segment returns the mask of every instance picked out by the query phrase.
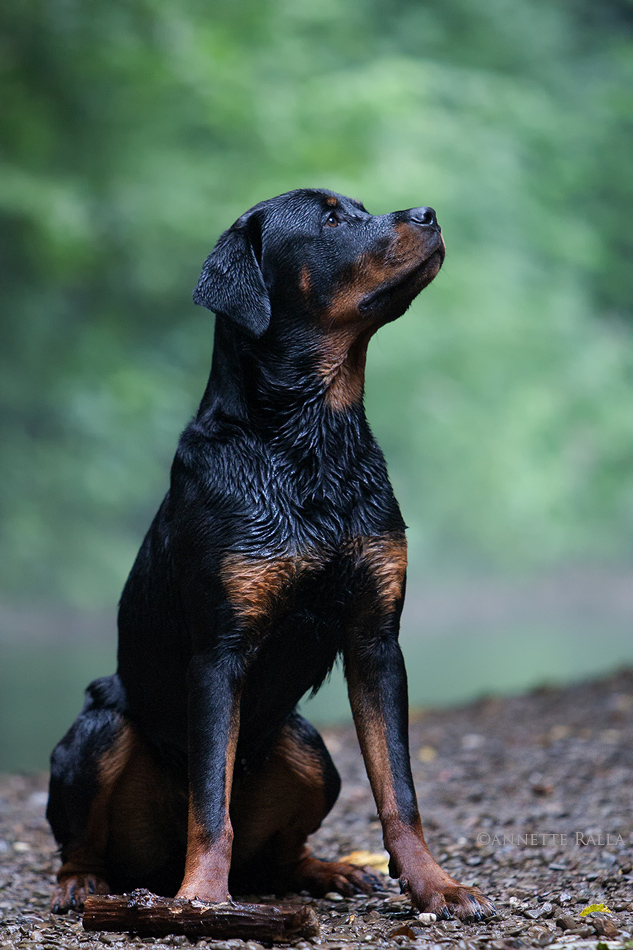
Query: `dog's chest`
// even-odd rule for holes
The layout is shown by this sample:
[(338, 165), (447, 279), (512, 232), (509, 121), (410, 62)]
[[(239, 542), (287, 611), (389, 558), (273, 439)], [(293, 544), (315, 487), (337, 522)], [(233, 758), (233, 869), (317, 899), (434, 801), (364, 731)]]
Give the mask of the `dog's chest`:
[(242, 720), (246, 734), (257, 734), (264, 723), (279, 723), (308, 690), (318, 688), (327, 676), (340, 652), (345, 650), (347, 638), (389, 619), (402, 594), (406, 564), (406, 543), (403, 534), (351, 540), (335, 551), (311, 551), (294, 557), (273, 559), (253, 558), (232, 554), (225, 558), (221, 575), (226, 595), (244, 637), (249, 660), (242, 702)]
[(406, 539), (399, 533), (348, 540), (335, 549), (313, 549), (288, 557), (259, 557), (230, 553), (223, 560), (220, 575), (225, 594), (239, 621), (260, 635), (270, 632), (290, 615), (300, 618), (307, 624), (318, 622), (322, 619), (344, 620), (347, 613), (362, 601), (365, 607), (379, 612), (390, 611), (401, 594), (406, 568)]

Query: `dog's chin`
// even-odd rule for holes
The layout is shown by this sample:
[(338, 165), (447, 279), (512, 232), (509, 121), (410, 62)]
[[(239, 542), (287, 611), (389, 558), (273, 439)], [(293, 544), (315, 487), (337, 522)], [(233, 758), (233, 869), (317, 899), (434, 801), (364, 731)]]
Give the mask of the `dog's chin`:
[(359, 309), (362, 314), (368, 316), (380, 315), (388, 320), (392, 320), (404, 313), (413, 300), (423, 289), (429, 285), (438, 274), (444, 259), (443, 245), (434, 251), (423, 262), (412, 269), (399, 280), (375, 291), (360, 303)]

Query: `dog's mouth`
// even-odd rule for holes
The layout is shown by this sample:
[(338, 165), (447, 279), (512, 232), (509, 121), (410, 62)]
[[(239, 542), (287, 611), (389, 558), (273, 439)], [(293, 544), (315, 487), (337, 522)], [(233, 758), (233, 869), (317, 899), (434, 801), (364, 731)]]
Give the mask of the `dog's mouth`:
[(442, 265), (445, 254), (443, 242), (441, 242), (429, 256), (395, 280), (374, 291), (361, 300), (359, 307), (360, 313), (367, 314), (389, 308), (394, 305), (404, 305), (405, 309), (412, 301), (437, 275)]

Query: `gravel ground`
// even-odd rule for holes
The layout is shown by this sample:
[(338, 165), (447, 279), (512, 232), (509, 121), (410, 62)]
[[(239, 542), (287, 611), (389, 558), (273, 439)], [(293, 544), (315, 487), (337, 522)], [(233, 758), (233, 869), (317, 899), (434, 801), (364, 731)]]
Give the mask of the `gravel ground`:
[[(352, 899), (331, 895), (320, 901), (300, 895), (299, 899), (315, 907), (322, 925), (320, 939), (298, 942), (299, 950), (392, 946), (475, 950), (549, 946), (550, 950), (582, 947), (603, 950), (633, 946), (633, 669), (601, 680), (560, 689), (542, 689), (521, 697), (483, 700), (463, 707), (414, 713), (411, 725), (412, 762), (428, 842), (443, 866), (463, 883), (476, 884), (497, 903), (498, 915), (485, 924), (422, 921), (388, 878), (383, 891)], [(80, 916), (49, 916), (48, 902), (58, 861), (45, 818), (46, 775), (0, 777), (0, 948), (126, 947), (150, 944), (187, 946), (186, 937), (140, 939), (110, 934), (90, 935), (83, 931)], [(321, 857), (336, 858), (360, 849), (382, 852), (379, 824), (352, 729), (329, 729), (323, 735), (343, 777), (343, 791), (333, 813), (314, 837), (314, 851)], [(260, 950), (255, 942), (200, 940), (196, 947), (218, 950)], [(582, 913), (601, 903), (612, 912)]]

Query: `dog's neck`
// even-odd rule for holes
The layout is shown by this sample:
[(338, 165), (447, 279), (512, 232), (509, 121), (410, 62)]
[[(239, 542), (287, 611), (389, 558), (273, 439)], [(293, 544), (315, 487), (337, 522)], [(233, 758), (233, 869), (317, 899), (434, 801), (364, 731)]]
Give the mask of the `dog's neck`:
[(332, 332), (319, 339), (307, 334), (281, 335), (278, 339), (272, 330), (261, 340), (251, 340), (224, 319), (218, 318), (216, 324), (211, 375), (197, 415), (200, 422), (216, 411), (248, 420), (259, 429), (266, 429), (272, 425), (276, 431), (294, 419), (301, 428), (313, 408), (320, 417), (325, 410), (326, 417), (334, 428), (348, 425), (350, 416), (359, 421), (365, 418), (363, 405), (365, 366), (368, 342), (375, 328), (361, 330), (346, 328)]
[(376, 446), (367, 422), (363, 402), (364, 374), (367, 345), (370, 334), (331, 334), (324, 340), (300, 338), (301, 334), (277, 340), (272, 332), (260, 340), (250, 340), (225, 320), (218, 318), (216, 327), (211, 375), (196, 418), (197, 424), (204, 428), (215, 428), (220, 420), (239, 424), (243, 422), (273, 449), (278, 449), (285, 458), (314, 469), (314, 478), (320, 481), (332, 467), (343, 470), (356, 464), (354, 460)]

